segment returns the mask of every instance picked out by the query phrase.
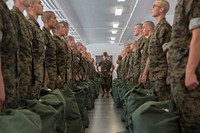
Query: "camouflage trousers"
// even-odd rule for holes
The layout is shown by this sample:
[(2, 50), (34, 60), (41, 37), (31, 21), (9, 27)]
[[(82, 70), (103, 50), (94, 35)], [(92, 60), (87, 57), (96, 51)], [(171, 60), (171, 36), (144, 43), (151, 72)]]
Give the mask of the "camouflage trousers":
[(62, 90), (63, 89), (66, 82), (65, 79), (65, 73), (63, 73), (60, 75), (62, 79), (62, 81), (58, 82), (57, 80), (56, 82), (56, 88), (58, 88)]
[(100, 81), (101, 83), (102, 90), (108, 92), (110, 91), (110, 88), (112, 88), (112, 77), (101, 77)]
[(45, 72), (44, 68), (44, 64), (40, 64), (40, 67), (39, 65), (36, 67), (34, 67), (34, 75), (35, 73), (34, 78), (34, 84), (32, 88), (32, 91), (30, 92), (32, 97), (38, 97), (41, 89), (44, 85), (45, 73), (43, 72)]
[[(18, 92), (17, 87), (17, 79), (12, 75), (16, 75), (14, 70), (12, 72), (12, 69), (8, 69), (8, 68), (4, 70), (5, 69), (1, 69), (4, 71), (3, 72), (2, 71), (4, 80), (5, 92), (5, 96), (6, 94), (5, 101), (3, 107), (5, 109), (9, 109), (9, 108), (13, 109), (18, 107), (19, 102), (17, 101), (19, 100), (17, 96)], [(12, 68), (14, 69), (16, 68)]]
[[(171, 70), (171, 80), (170, 78), (171, 86), (171, 92), (172, 92), (175, 103), (180, 113), (180, 122), (182, 133), (200, 133), (200, 86), (199, 86), (194, 90), (188, 90), (185, 86), (185, 70), (188, 59), (188, 56), (189, 52), (187, 47), (182, 48), (180, 45), (172, 45), (171, 49), (169, 51), (169, 59)], [(197, 74), (198, 81), (200, 81), (200, 67), (199, 64), (196, 72)]]
[(170, 91), (170, 86), (168, 85), (166, 85), (166, 80), (164, 79), (159, 79), (155, 81), (150, 81), (150, 89), (155, 91), (155, 92), (158, 97), (159, 101), (163, 101), (172, 99), (172, 97)]
[(180, 122), (182, 133), (200, 133), (200, 86), (195, 90), (189, 90), (184, 86), (184, 82), (180, 80), (180, 82), (171, 82), (172, 91), (174, 100), (177, 107), (177, 108), (180, 112), (181, 117), (180, 118)]
[(47, 70), (49, 81), (49, 85), (48, 83), (47, 87), (53, 90), (57, 89), (56, 88), (57, 76), (57, 70), (54, 68), (47, 68)]
[(42, 63), (38, 64), (38, 65), (34, 67), (34, 77), (35, 75), (34, 79), (36, 83), (37, 81), (41, 83), (42, 84), (44, 84), (45, 74), (44, 65), (45, 64)]
[(32, 97), (34, 94), (33, 95), (34, 91), (32, 87), (33, 85), (33, 81), (32, 68), (31, 64), (23, 64), (22, 66), (21, 64), (19, 75), (19, 83), (18, 87), (19, 93), (18, 92), (19, 102), (22, 107), (24, 105), (26, 100), (28, 99), (32, 99), (34, 97)]
[(18, 106), (18, 102), (17, 93), (18, 95), (17, 85), (18, 81), (17, 76), (17, 67), (16, 58), (14, 52), (12, 56), (2, 52), (1, 57), (2, 73), (4, 79), (5, 95), (6, 95), (5, 100), (3, 107), (3, 109), (13, 108), (17, 108)]

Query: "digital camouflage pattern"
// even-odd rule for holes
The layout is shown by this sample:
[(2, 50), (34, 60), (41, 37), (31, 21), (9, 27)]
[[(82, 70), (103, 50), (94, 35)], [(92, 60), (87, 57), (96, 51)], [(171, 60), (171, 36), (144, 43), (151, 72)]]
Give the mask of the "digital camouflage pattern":
[(140, 74), (140, 67), (141, 61), (141, 57), (143, 50), (144, 45), (146, 38), (144, 37), (142, 37), (138, 39), (136, 49), (134, 52), (132, 52), (130, 56), (131, 56), (129, 61), (129, 65), (130, 67), (128, 68), (129, 82), (130, 80), (133, 84), (137, 84), (138, 83), (138, 79)]
[[(195, 28), (200, 28), (200, 7), (200, 1), (198, 0), (177, 0), (177, 4), (175, 12), (173, 28), (172, 33), (171, 48), (169, 51), (169, 55), (171, 74), (171, 84), (173, 96), (176, 104), (181, 114), (181, 118), (180, 120), (182, 131), (182, 133), (199, 133), (200, 131), (200, 86), (197, 87), (196, 90), (191, 90), (191, 91), (186, 88), (184, 83), (185, 73), (185, 68), (187, 63), (188, 57), (189, 47), (192, 35), (191, 30)], [(200, 65), (198, 65), (198, 68), (196, 72), (198, 81), (200, 81)]]
[(67, 59), (66, 57), (67, 61), (66, 62), (67, 64), (66, 77), (67, 84), (71, 79), (72, 81), (72, 51), (69, 47), (67, 43), (66, 45), (67, 55)]
[(129, 63), (131, 57), (131, 53), (129, 53), (122, 59), (121, 63), (122, 61), (121, 68), (121, 79), (124, 80), (125, 80), (125, 76), (126, 77), (128, 73)]
[(93, 72), (92, 68), (93, 69), (91, 66), (91, 63), (87, 60), (84, 58), (83, 57), (84, 67), (84, 78), (86, 79), (90, 77), (91, 79), (93, 76), (92, 70)]
[(85, 59), (82, 55), (81, 58), (82, 56), (82, 63), (83, 67), (82, 65), (82, 71), (81, 76), (83, 80), (85, 80), (89, 78), (89, 76), (92, 72), (91, 73), (92, 69), (91, 67), (90, 69), (90, 62), (86, 60), (86, 57)]
[(79, 52), (77, 51), (72, 51), (72, 69), (73, 67), (72, 72), (72, 80), (75, 81), (80, 80), (81, 76), (80, 74), (81, 70), (81, 69), (82, 66), (80, 66), (81, 62), (81, 57)]
[(23, 14), (17, 7), (13, 7), (13, 8), (11, 11), (13, 17), (12, 18), (16, 28), (18, 37), (19, 47), (19, 58), (18, 62), (19, 66), (19, 94), (21, 101), (22, 106), (27, 98), (32, 98), (34, 97), (34, 93), (32, 89), (33, 83), (33, 71), (32, 66), (33, 68), (32, 51), (32, 38), (33, 40), (32, 34), (30, 30), (29, 24), (27, 20)]
[(133, 80), (134, 78), (134, 61), (135, 53), (134, 52), (136, 51), (130, 53), (130, 57), (131, 55), (129, 63), (128, 74), (126, 74), (130, 77), (129, 78), (128, 80), (132, 82), (135, 80)]
[[(148, 57), (148, 49), (149, 45), (148, 47), (151, 37), (150, 35), (146, 40), (144, 44), (143, 50), (141, 51), (142, 53), (141, 52), (142, 56), (141, 54), (141, 61), (140, 72), (142, 75), (146, 66), (146, 64)], [(147, 79), (145, 86), (144, 84), (145, 89), (149, 89), (149, 83), (150, 85), (149, 77), (149, 73), (147, 73), (147, 77), (146, 81)]]
[(46, 47), (44, 41), (43, 34), (39, 24), (34, 18), (34, 17), (29, 14), (27, 15), (27, 19), (29, 23), (30, 29), (32, 33), (33, 37), (32, 42), (32, 47), (33, 65), (34, 66), (33, 68), (34, 76), (33, 74), (34, 85), (33, 90), (35, 94), (33, 95), (37, 96), (39, 93), (41, 86), (45, 85), (44, 84), (44, 78), (45, 74), (44, 71), (45, 53)]
[(57, 75), (61, 76), (62, 80), (62, 82), (61, 83), (57, 83), (58, 88), (63, 88), (64, 86), (66, 71), (66, 63), (67, 53), (65, 43), (63, 39), (58, 36), (54, 35), (53, 38), (54, 42), (56, 45), (56, 55), (57, 63), (56, 61), (57, 67)]
[(72, 80), (72, 51), (69, 46), (67, 41), (66, 37), (62, 36), (61, 38), (64, 40), (66, 52), (66, 67), (65, 78), (65, 82), (67, 83), (71, 82), (69, 81)]
[(131, 52), (127, 54), (125, 58), (124, 63), (122, 66), (122, 74), (124, 80), (128, 74), (129, 67), (132, 67), (130, 65), (130, 61), (132, 57), (132, 52)]
[(89, 74), (89, 78), (92, 79), (96, 77), (96, 72), (97, 74), (95, 67), (92, 62), (89, 62), (88, 60), (89, 66), (89, 71), (90, 69), (89, 73), (90, 72)]
[(18, 46), (17, 35), (13, 25), (11, 17), (10, 12), (7, 6), (3, 0), (0, 0), (0, 30), (1, 34), (0, 45), (0, 51), (2, 68), (2, 72), (4, 80), (4, 84), (5, 88), (6, 98), (3, 106), (4, 106), (5, 109), (10, 108), (15, 108), (18, 106), (17, 89), (17, 64), (18, 50)]
[(133, 69), (132, 71), (133, 73), (133, 83), (136, 84), (138, 83), (138, 81), (140, 73), (141, 62), (142, 54), (144, 50), (144, 46), (147, 39), (144, 35), (143, 37), (139, 38), (139, 40), (137, 42), (136, 49), (134, 53)]
[(147, 38), (144, 43), (143, 49), (141, 51), (141, 62), (140, 71), (142, 74), (145, 68), (146, 64), (146, 63), (148, 56), (148, 47), (151, 37), (151, 36)]
[(42, 32), (43, 30), (44, 41), (46, 46), (45, 57), (45, 72), (47, 72), (50, 83), (46, 86), (53, 90), (56, 88), (57, 73), (56, 56), (56, 45), (53, 40), (53, 37), (49, 31), (44, 27), (43, 26)]
[(148, 50), (150, 63), (149, 65), (149, 69), (150, 85), (151, 89), (155, 90), (160, 100), (164, 100), (168, 99), (169, 94), (167, 89), (166, 86), (166, 82), (168, 67), (166, 56), (166, 53), (163, 51), (162, 46), (164, 44), (168, 42), (170, 42), (171, 31), (171, 27), (164, 17), (157, 25), (156, 24), (155, 31), (152, 36), (151, 40), (149, 44), (149, 48)]
[(125, 76), (123, 73), (123, 67), (125, 63), (126, 59), (126, 55), (123, 59), (122, 57), (122, 60), (121, 60), (119, 65), (118, 68), (119, 66), (118, 71), (119, 74), (118, 75), (119, 79), (124, 80), (124, 76)]

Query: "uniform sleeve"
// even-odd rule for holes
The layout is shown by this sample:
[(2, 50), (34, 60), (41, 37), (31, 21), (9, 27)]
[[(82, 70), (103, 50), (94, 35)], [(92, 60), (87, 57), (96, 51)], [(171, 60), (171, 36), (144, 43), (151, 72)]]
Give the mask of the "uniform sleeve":
[(59, 62), (60, 64), (59, 60), (60, 62), (59, 58), (59, 54), (58, 56), (59, 52), (59, 43), (55, 37), (53, 37), (53, 41), (56, 47), (55, 49), (56, 55), (56, 63), (57, 71), (57, 75), (60, 75), (61, 74), (60, 67)]
[(190, 21), (189, 26), (189, 30), (194, 30), (192, 29), (200, 28), (200, 1), (197, 1), (193, 0), (193, 2), (191, 10), (189, 16)]

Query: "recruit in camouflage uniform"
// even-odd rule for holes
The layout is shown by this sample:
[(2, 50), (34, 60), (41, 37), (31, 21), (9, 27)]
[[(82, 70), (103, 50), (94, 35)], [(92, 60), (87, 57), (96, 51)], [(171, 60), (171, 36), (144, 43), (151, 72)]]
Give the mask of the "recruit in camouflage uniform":
[(86, 66), (87, 69), (86, 74), (87, 72), (87, 77), (90, 79), (94, 79), (96, 76), (96, 72), (94, 64), (94, 59), (92, 59), (90, 54), (88, 52), (86, 58), (87, 68)]
[(83, 77), (83, 80), (89, 79), (89, 75), (92, 73), (91, 70), (89, 62), (90, 61), (86, 58), (88, 58), (87, 55), (83, 56), (85, 55), (81, 54), (82, 58), (82, 62), (83, 66), (82, 69), (82, 73), (81, 77)]
[(45, 71), (44, 67), (45, 57), (45, 51), (46, 47), (44, 41), (43, 34), (39, 24), (32, 15), (28, 13), (27, 17), (28, 23), (29, 21), (30, 28), (32, 32), (33, 38), (32, 43), (32, 47), (33, 63), (34, 67), (33, 68), (34, 76), (33, 78), (34, 82), (34, 86), (32, 90), (32, 92), (34, 96), (38, 96), (39, 94), (40, 89), (44, 84), (44, 79)]
[(125, 45), (126, 49), (126, 57), (124, 58), (124, 62), (122, 66), (122, 73), (123, 79), (127, 80), (127, 76), (129, 78), (128, 76), (129, 72), (128, 74), (129, 70), (130, 66), (131, 68), (130, 64), (131, 66), (130, 62), (132, 58), (132, 54), (133, 54), (131, 47), (130, 49), (130, 45), (129, 43), (126, 47)]
[(61, 37), (62, 40), (64, 41), (66, 54), (66, 59), (65, 63), (66, 62), (65, 77), (65, 84), (66, 82), (69, 86), (70, 81), (72, 78), (72, 52), (68, 44), (67, 38), (69, 30), (69, 26), (67, 22), (63, 21), (61, 22), (64, 26), (64, 33)]
[(140, 74), (140, 77), (139, 82), (142, 83), (143, 83), (144, 87), (147, 89), (149, 89), (149, 74), (148, 70), (146, 70), (148, 66), (145, 65), (148, 64), (149, 59), (148, 58), (148, 47), (152, 34), (153, 34), (155, 25), (154, 24), (152, 21), (147, 21), (143, 23), (143, 32), (144, 36), (148, 37), (147, 38), (144, 45), (142, 52), (141, 50), (142, 54), (141, 59)]
[(119, 79), (124, 80), (125, 80), (125, 76), (123, 72), (124, 68), (123, 67), (126, 61), (126, 56), (124, 56), (120, 62), (119, 66), (120, 66), (118, 70), (119, 75)]
[(72, 80), (72, 51), (67, 42), (66, 38), (62, 38), (65, 39), (65, 43), (66, 55), (66, 68), (65, 79), (67, 84), (69, 84), (70, 80)]
[[(148, 47), (151, 37), (148, 37), (144, 43), (144, 46), (142, 52), (141, 59), (140, 70), (140, 74), (143, 74), (144, 70), (145, 70), (146, 64), (148, 57)], [(144, 84), (145, 89), (149, 89), (149, 75), (147, 72), (146, 79), (146, 84)]]
[[(60, 76), (60, 77), (62, 81), (58, 82), (60, 83), (57, 82), (57, 87), (59, 88), (63, 88), (64, 86), (66, 71), (66, 59), (67, 55), (66, 57), (67, 54), (65, 43), (63, 39), (61, 38), (61, 34), (60, 36), (55, 32), (53, 37), (54, 41), (54, 42), (56, 45), (56, 54), (57, 64), (56, 62), (57, 66), (57, 75)], [(63, 25), (59, 24), (61, 26), (56, 29), (57, 30), (63, 30), (58, 28), (62, 28), (62, 26)]]
[(155, 90), (155, 91), (158, 96), (160, 100), (167, 100), (164, 98), (167, 98), (169, 94), (169, 90), (167, 87), (166, 83), (168, 67), (167, 63), (166, 54), (167, 53), (163, 52), (162, 45), (165, 43), (170, 41), (171, 30), (171, 26), (169, 24), (166, 20), (167, 19), (163, 19), (157, 24), (155, 28), (155, 32), (153, 35), (149, 45), (149, 60), (150, 62), (149, 67), (150, 85), (151, 89)]
[(66, 60), (67, 67), (66, 72), (66, 81), (68, 84), (71, 79), (72, 81), (72, 51), (70, 47), (69, 47), (67, 43), (66, 44), (67, 58), (66, 57), (67, 62)]
[[(152, 36), (151, 40), (149, 44), (149, 60), (150, 62), (149, 67), (150, 87), (153, 90), (155, 90), (157, 97), (158, 95), (159, 100), (165, 100), (170, 98), (170, 92), (169, 94), (170, 89), (168, 87), (166, 83), (168, 67), (166, 56), (166, 54), (167, 53), (163, 52), (162, 45), (170, 41), (171, 31), (171, 27), (163, 15), (163, 17), (157, 24), (155, 28), (155, 31)], [(168, 7), (169, 7), (169, 3), (167, 1), (163, 0), (158, 0), (160, 1), (155, 1), (153, 6), (152, 11), (153, 13), (160, 9), (156, 5), (160, 6), (160, 8), (164, 9), (162, 13), (160, 13), (161, 15), (167, 13), (167, 8), (163, 6), (163, 4)]]
[(128, 75), (128, 70), (130, 66), (129, 67), (129, 63), (131, 58), (131, 53), (130, 44), (126, 44), (128, 45), (125, 45), (126, 56), (123, 58), (122, 62), (121, 66), (122, 64), (121, 68), (121, 72), (122, 80), (126, 80), (126, 76)]
[[(126, 78), (127, 80), (133, 82), (133, 70), (132, 72), (134, 65), (133, 67), (134, 61), (134, 54), (135, 56), (134, 52), (136, 51), (131, 51), (129, 57), (130, 55), (129, 66)], [(120, 67), (121, 67), (121, 66), (120, 65)]]
[(142, 38), (141, 36), (137, 42), (136, 49), (133, 56), (134, 56), (133, 60), (133, 64), (131, 72), (133, 76), (132, 81), (135, 85), (136, 83), (137, 85), (138, 81), (140, 74), (140, 69), (141, 63), (142, 53), (144, 50), (143, 51), (145, 43), (147, 39), (145, 36), (142, 36)]
[[(175, 13), (172, 33), (171, 48), (169, 51), (169, 58), (171, 69), (171, 84), (173, 96), (176, 104), (181, 113), (180, 124), (181, 122), (182, 133), (200, 133), (200, 85), (199, 87), (200, 75), (199, 55), (194, 52), (199, 53), (199, 45), (200, 39), (199, 41), (200, 31), (199, 33), (200, 27), (200, 0), (178, 0)], [(190, 65), (190, 59), (195, 60), (196, 64), (196, 68), (191, 68), (196, 78), (194, 78), (197, 83), (193, 84), (192, 87), (188, 85), (191, 78), (187, 77), (190, 72), (189, 68), (194, 65)], [(196, 57), (192, 57), (192, 52), (195, 56)], [(195, 34), (194, 30), (199, 32)], [(190, 50), (190, 55), (188, 54)], [(186, 77), (184, 76), (186, 72)]]
[[(82, 78), (83, 74), (83, 69), (82, 67), (83, 63), (82, 59), (83, 61), (81, 54), (78, 50), (77, 45), (76, 46), (75, 41), (73, 37), (71, 37), (70, 47), (72, 50), (72, 68), (76, 68), (74, 69), (72, 69), (72, 80), (74, 81), (78, 81), (82, 80), (83, 76)], [(68, 40), (69, 42), (69, 39)]]
[(89, 65), (87, 61), (87, 57), (88, 59), (90, 58), (88, 57), (87, 56), (86, 50), (84, 50), (84, 48), (83, 43), (79, 42), (77, 42), (77, 47), (78, 53), (80, 53), (81, 60), (80, 61), (81, 64), (79, 64), (83, 67), (80, 68), (80, 75), (83, 80), (84, 80), (88, 79), (89, 69)]
[(15, 108), (18, 106), (17, 93), (17, 58), (18, 44), (17, 35), (16, 33), (11, 19), (10, 12), (6, 4), (3, 0), (0, 0), (0, 45), (1, 61), (2, 69), (2, 73), (4, 80), (5, 93), (6, 97), (4, 104), (4, 108)]
[(94, 62), (89, 62), (89, 67), (90, 69), (88, 70), (91, 70), (89, 74), (89, 77), (90, 79), (94, 79), (96, 76), (96, 72), (95, 67), (93, 63)]
[[(103, 91), (102, 96), (103, 97), (105, 93), (106, 90), (107, 95), (107, 99), (109, 96), (109, 92), (111, 87), (112, 79), (112, 73), (114, 69), (114, 66), (112, 62), (108, 59), (109, 57), (106, 51), (105, 53), (104, 51), (103, 56), (103, 60), (99, 62), (99, 65), (98, 63), (97, 68), (98, 72), (100, 72), (100, 73), (101, 79), (100, 79), (102, 91)], [(98, 69), (100, 66), (101, 70), (102, 71), (98, 71), (100, 70)]]
[(92, 70), (89, 60), (88, 61), (87, 57), (83, 57), (84, 67), (84, 77), (85, 81), (87, 78), (88, 80), (90, 76), (92, 79)]
[(27, 20), (21, 11), (20, 11), (15, 5), (11, 11), (14, 20), (13, 21), (17, 30), (18, 39), (19, 45), (19, 61), (18, 59), (19, 65), (19, 88), (18, 86), (19, 90), (20, 103), (23, 107), (24, 101), (28, 98), (33, 98), (34, 95), (32, 93), (33, 77), (33, 73), (32, 66), (33, 68), (32, 50), (32, 34), (30, 30), (29, 24)]
[(47, 73), (49, 78), (49, 82), (50, 82), (47, 86), (48, 88), (49, 86), (49, 88), (54, 90), (56, 86), (57, 69), (56, 62), (56, 45), (53, 40), (51, 33), (44, 27), (43, 28), (43, 32), (44, 36), (45, 44), (47, 48), (46, 47), (45, 58), (45, 70)]

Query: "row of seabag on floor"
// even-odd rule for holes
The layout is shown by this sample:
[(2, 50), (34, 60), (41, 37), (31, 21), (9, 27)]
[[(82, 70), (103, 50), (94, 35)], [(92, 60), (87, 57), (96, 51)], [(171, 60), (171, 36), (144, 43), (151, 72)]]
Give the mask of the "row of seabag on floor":
[(127, 127), (125, 133), (180, 133), (180, 129), (178, 121), (179, 120), (179, 116), (174, 104), (172, 100), (164, 101), (158, 101), (157, 98), (151, 90), (144, 89), (143, 85), (134, 85), (131, 83), (129, 83), (115, 79), (113, 82), (112, 88), (114, 101), (117, 108), (122, 108), (122, 113), (121, 117), (122, 121), (126, 122)]
[(53, 91), (49, 91), (49, 89), (45, 88), (42, 89), (40, 95), (40, 99), (28, 100), (27, 103), (27, 108), (23, 109), (9, 110), (0, 115), (0, 133), (85, 133), (85, 128), (89, 126), (88, 110), (94, 108), (94, 100), (97, 98), (99, 90), (99, 84), (98, 79), (95, 79), (84, 82), (80, 82), (75, 85), (71, 87), (67, 86), (62, 90), (57, 89)]

